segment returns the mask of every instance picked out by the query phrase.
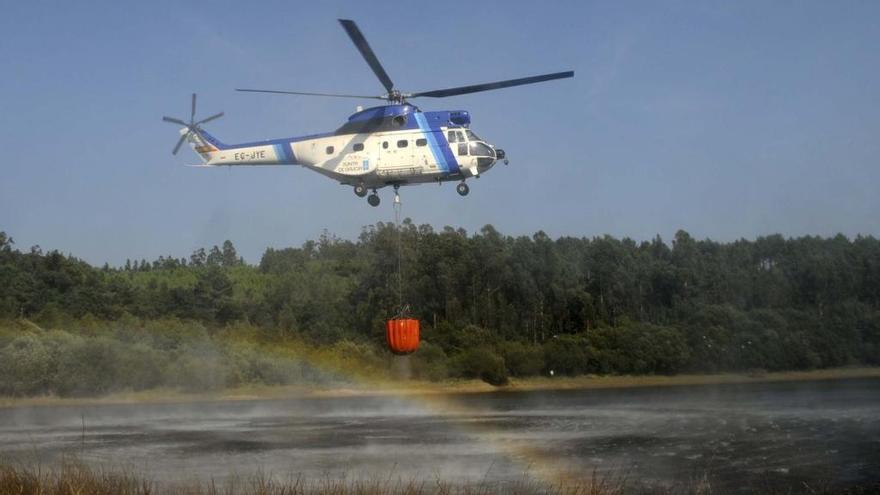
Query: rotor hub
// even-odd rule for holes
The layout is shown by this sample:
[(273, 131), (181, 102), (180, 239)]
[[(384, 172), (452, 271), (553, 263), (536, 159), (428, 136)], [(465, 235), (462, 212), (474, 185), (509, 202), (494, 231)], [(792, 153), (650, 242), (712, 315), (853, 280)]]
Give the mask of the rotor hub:
[(397, 89), (393, 89), (386, 95), (387, 101), (397, 104), (403, 104), (406, 102), (405, 97), (406, 95), (402, 93)]

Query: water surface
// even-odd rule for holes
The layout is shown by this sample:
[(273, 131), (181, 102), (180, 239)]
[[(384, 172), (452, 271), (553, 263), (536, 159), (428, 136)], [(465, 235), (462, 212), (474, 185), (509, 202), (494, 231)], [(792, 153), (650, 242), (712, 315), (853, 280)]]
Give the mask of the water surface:
[(776, 383), (530, 392), (506, 392), (407, 398), (388, 396), (241, 401), (181, 404), (42, 406), (0, 409), (0, 457), (52, 464), (68, 454), (90, 462), (133, 469), (161, 481), (208, 479), (222, 480), (231, 475), (250, 475), (259, 471), (283, 480), (299, 477), (362, 479), (442, 479), (453, 483), (479, 482), (498, 487), (530, 475), (540, 480), (547, 468), (588, 475), (595, 470), (601, 475), (662, 484), (684, 483), (706, 477), (715, 488), (744, 493), (767, 485), (818, 486), (831, 480), (838, 485), (880, 483), (880, 378)]

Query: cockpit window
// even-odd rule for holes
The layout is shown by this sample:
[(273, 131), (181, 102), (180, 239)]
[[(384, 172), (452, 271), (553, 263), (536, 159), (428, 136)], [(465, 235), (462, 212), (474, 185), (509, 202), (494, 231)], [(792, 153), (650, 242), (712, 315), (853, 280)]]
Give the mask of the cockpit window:
[(480, 142), (469, 142), (469, 153), (471, 156), (475, 156), (494, 157), (494, 153), (492, 149), (484, 143)]
[(447, 136), (448, 141), (449, 143), (453, 143), (457, 142), (457, 137), (455, 131), (448, 131)]
[(464, 137), (464, 136), (460, 131), (456, 131), (456, 134), (458, 142), (465, 142), (466, 140)]
[(481, 141), (481, 139), (474, 133), (470, 130), (468, 128), (465, 132), (469, 141)]

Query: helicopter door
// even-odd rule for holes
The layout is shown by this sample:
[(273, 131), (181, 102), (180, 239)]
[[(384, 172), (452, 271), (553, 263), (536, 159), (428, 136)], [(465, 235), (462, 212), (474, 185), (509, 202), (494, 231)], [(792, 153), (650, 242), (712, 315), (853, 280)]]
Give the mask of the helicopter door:
[(414, 165), (413, 161), (414, 157), (413, 154), (414, 142), (408, 138), (410, 136), (396, 136), (395, 142), (389, 146), (394, 148), (395, 166), (400, 167), (411, 167)]
[(428, 147), (428, 139), (425, 137), (417, 137), (414, 142), (415, 146), (413, 153), (414, 160), (414, 164), (420, 166), (431, 168), (436, 168), (436, 164), (434, 162), (433, 157)]
[(392, 163), (391, 156), (392, 158), (389, 140), (385, 139), (378, 142), (377, 155), (378, 160), (377, 160), (380, 167), (384, 166), (385, 167), (391, 166)]

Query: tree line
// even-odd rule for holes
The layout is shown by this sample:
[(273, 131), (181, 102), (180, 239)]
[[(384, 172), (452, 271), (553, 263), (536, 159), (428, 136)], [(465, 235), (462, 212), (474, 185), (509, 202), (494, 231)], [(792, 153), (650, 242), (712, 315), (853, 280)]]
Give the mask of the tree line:
[[(414, 316), (422, 320), (424, 345), (417, 354), (421, 372), (426, 378), (475, 377), (502, 384), (508, 375), (608, 373), (662, 373), (800, 369), (858, 364), (880, 365), (880, 242), (872, 236), (787, 238), (775, 235), (726, 243), (696, 239), (680, 230), (669, 243), (659, 237), (643, 242), (606, 236), (589, 238), (504, 235), (488, 224), (475, 234), (449, 227), (438, 230), (406, 220), (399, 226), (383, 222), (364, 228), (356, 241), (325, 234), (296, 248), (267, 249), (256, 266), (245, 263), (230, 242), (184, 256), (98, 267), (57, 251), (19, 250), (8, 235), (0, 232), (0, 318), (31, 320), (53, 328), (86, 318), (106, 322), (135, 318), (142, 322), (172, 319), (193, 322), (214, 332), (240, 324), (258, 329), (262, 339), (301, 339), (318, 346), (347, 342), (382, 349), (385, 320), (399, 311), (398, 282)], [(401, 250), (402, 278), (398, 280), (398, 245)], [(10, 337), (0, 340), (0, 348), (10, 345)]]

